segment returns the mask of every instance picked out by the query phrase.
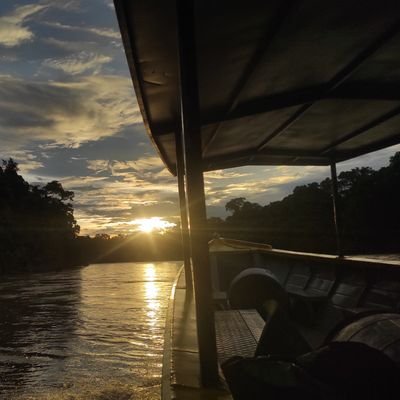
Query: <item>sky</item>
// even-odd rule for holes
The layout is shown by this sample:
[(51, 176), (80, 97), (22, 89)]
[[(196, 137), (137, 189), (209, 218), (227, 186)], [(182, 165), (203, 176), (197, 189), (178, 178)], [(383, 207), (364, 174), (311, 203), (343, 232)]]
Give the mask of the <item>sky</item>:
[[(129, 74), (112, 0), (65, 0), (19, 1), (1, 0), (0, 5), (0, 158), (13, 157), (19, 164), (21, 174), (32, 184), (43, 184), (52, 180), (59, 180), (66, 189), (75, 191), (74, 213), (83, 234), (107, 233), (112, 234), (127, 233), (136, 230), (138, 219), (157, 217), (173, 223), (178, 221), (178, 201), (176, 179), (169, 174), (158, 157), (145, 131)], [(263, 204), (278, 200), (287, 195), (298, 185), (321, 180), (329, 174), (328, 167), (246, 167), (205, 173), (208, 216), (224, 216), (224, 206), (231, 198), (240, 197)], [(386, 164), (389, 158), (400, 145), (338, 165), (338, 171), (366, 165), (378, 168)]]

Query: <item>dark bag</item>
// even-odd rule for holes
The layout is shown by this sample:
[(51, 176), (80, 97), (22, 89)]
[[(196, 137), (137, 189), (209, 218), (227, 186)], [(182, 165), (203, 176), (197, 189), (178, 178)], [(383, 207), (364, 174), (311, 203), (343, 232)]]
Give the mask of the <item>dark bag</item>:
[(299, 400), (346, 400), (360, 399), (364, 400), (397, 399), (399, 391), (399, 370), (396, 364), (383, 353), (364, 344), (352, 342), (333, 342), (317, 350), (303, 355), (292, 361), (277, 360), (270, 356), (248, 358), (234, 357), (223, 364), (222, 368), (230, 389), (235, 400), (277, 400), (290, 399)]

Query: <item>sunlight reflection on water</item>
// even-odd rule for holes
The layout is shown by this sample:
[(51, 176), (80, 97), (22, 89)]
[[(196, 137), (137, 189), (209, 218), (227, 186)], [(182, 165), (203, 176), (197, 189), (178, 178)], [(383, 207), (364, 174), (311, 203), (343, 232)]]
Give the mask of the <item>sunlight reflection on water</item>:
[(172, 282), (180, 263), (123, 263), (94, 265), (85, 268), (68, 271), (5, 277), (0, 284), (0, 399), (54, 399), (125, 400), (138, 398), (143, 399), (158, 399), (160, 394), (159, 384), (160, 380), (165, 313)]

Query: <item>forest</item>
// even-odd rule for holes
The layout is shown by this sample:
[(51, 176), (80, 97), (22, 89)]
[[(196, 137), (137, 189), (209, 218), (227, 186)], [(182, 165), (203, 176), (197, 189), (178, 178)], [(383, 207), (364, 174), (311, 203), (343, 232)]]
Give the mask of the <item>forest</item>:
[[(74, 193), (63, 188), (60, 182), (53, 181), (41, 186), (28, 184), (18, 172), (18, 164), (11, 159), (0, 164), (0, 272), (30, 271), (59, 268), (105, 262), (177, 260), (182, 258), (181, 235), (179, 227), (163, 233), (120, 235), (112, 237), (103, 233), (94, 237), (79, 236), (80, 228), (73, 216), (73, 203)], [(251, 202), (242, 197), (229, 200), (225, 206), (229, 216), (225, 218), (209, 218), (207, 228), (209, 239), (216, 235), (271, 244), (275, 248), (301, 251), (329, 253), (334, 254), (337, 250), (336, 245), (331, 193), (331, 182), (328, 178), (322, 181), (296, 187), (291, 194), (281, 200), (264, 205)], [(376, 170), (368, 167), (357, 168), (338, 174), (338, 185), (339, 199), (337, 211), (343, 252), (347, 254), (400, 253), (400, 151), (390, 158), (389, 165)]]
[(41, 186), (28, 184), (18, 172), (18, 164), (11, 158), (0, 165), (0, 272), (16, 272), (55, 269), (101, 262), (145, 261), (154, 260), (174, 260), (181, 259), (181, 235), (179, 229), (172, 230), (164, 234), (147, 234), (122, 235), (111, 237), (106, 234), (99, 234), (94, 237), (84, 236), (79, 236), (80, 228), (73, 214), (73, 205), (74, 193), (63, 188), (61, 182), (53, 181)]
[[(230, 214), (225, 220), (218, 218), (209, 219), (209, 229), (218, 233), (222, 236), (271, 244), (274, 248), (311, 252), (318, 252), (334, 254), (337, 252), (331, 192), (331, 180), (328, 178), (319, 183), (315, 182), (296, 187), (291, 194), (281, 200), (263, 206), (248, 201), (243, 197), (230, 200), (225, 207)], [(337, 213), (343, 254), (400, 253), (400, 151), (390, 158), (388, 166), (375, 170), (369, 167), (357, 168), (338, 174), (338, 198)]]
[(38, 266), (51, 266), (56, 265), (60, 267), (71, 265), (72, 261), (70, 248), (80, 229), (73, 216), (72, 201), (75, 193), (63, 189), (62, 185), (56, 181), (52, 181), (41, 187), (27, 183), (18, 172), (18, 164), (11, 159), (3, 162), (0, 168), (0, 272), (32, 269)]

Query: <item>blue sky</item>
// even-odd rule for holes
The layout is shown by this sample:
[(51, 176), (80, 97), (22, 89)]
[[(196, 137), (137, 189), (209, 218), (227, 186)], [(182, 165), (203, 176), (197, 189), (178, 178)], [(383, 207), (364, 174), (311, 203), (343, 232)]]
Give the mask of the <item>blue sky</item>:
[[(97, 232), (125, 233), (132, 229), (131, 221), (143, 217), (161, 217), (173, 222), (177, 220), (178, 211), (176, 181), (163, 167), (145, 132), (127, 67), (112, 0), (67, 0), (15, 1), (1, 0), (0, 8), (0, 158), (12, 157), (19, 162), (22, 175), (33, 184), (57, 179), (69, 190), (75, 190), (75, 214), (83, 234), (93, 234)], [(330, 173), (326, 167), (250, 167), (210, 172), (205, 175), (209, 216), (223, 215), (224, 205), (229, 199), (242, 196), (262, 204), (279, 199), (288, 194), (296, 185), (322, 179)], [(382, 166), (399, 146), (339, 165), (339, 171), (361, 165)]]

